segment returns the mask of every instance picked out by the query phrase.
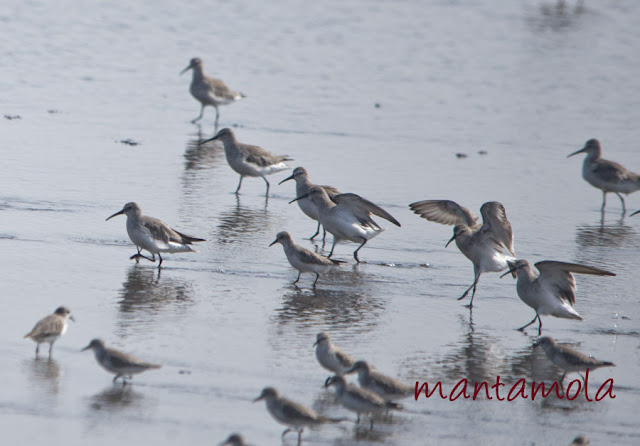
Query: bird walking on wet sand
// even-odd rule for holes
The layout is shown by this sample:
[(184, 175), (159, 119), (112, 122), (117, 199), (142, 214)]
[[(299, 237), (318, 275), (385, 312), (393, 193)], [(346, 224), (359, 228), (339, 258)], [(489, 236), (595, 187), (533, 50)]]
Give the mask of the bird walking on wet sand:
[(500, 277), (510, 274), (517, 278), (517, 293), (521, 300), (536, 311), (536, 315), (532, 321), (517, 329), (521, 331), (539, 320), (538, 335), (540, 335), (542, 324), (540, 315), (549, 315), (560, 318), (580, 320), (584, 320), (573, 307), (575, 303), (575, 294), (576, 286), (573, 273), (606, 276), (615, 276), (615, 274), (598, 268), (578, 264), (555, 261), (542, 261), (534, 264), (540, 273), (536, 273), (527, 260), (521, 259), (514, 262), (509, 262), (510, 269)]
[(352, 357), (333, 344), (328, 333), (324, 332), (317, 333), (316, 341), (313, 345), (315, 348), (315, 354), (318, 361), (322, 367), (340, 376), (345, 374), (348, 369), (352, 367), (355, 361)]
[[(296, 197), (299, 197), (309, 192), (310, 189), (315, 186), (310, 180), (307, 170), (303, 167), (298, 167), (293, 170), (292, 175), (286, 178), (279, 183), (279, 185), (292, 179), (296, 181)], [(314, 235), (309, 238), (312, 240), (319, 234), (321, 225), (316, 205), (308, 198), (297, 200), (299, 207), (305, 215), (318, 222), (317, 229)], [(334, 196), (340, 194), (339, 190), (331, 186), (323, 185), (321, 186), (326, 192), (331, 200)], [(327, 230), (323, 229), (323, 242), (325, 239)]]
[(219, 105), (226, 105), (246, 97), (243, 93), (239, 92), (231, 91), (223, 81), (206, 75), (203, 70), (203, 61), (199, 58), (192, 58), (190, 64), (179, 74), (182, 74), (189, 70), (193, 70), (193, 74), (192, 81), (190, 85), (190, 92), (194, 98), (201, 103), (200, 115), (190, 122), (195, 123), (203, 117), (204, 108), (207, 106), (213, 106), (216, 111), (215, 127), (217, 130), (219, 118)]
[[(155, 263), (155, 254), (158, 254), (159, 260), (158, 268), (161, 267), (163, 260), (160, 253), (165, 252), (174, 253), (195, 251), (189, 246), (195, 242), (201, 242), (206, 240), (183, 234), (173, 229), (165, 223), (158, 219), (143, 215), (138, 204), (134, 202), (130, 202), (125, 204), (122, 210), (110, 216), (106, 220), (122, 214), (127, 215), (126, 229), (131, 240), (136, 246), (138, 252), (129, 258), (134, 259), (144, 258)], [(152, 259), (140, 253), (143, 249), (152, 254)]]
[(606, 194), (610, 192), (614, 193), (619, 197), (622, 204), (623, 212), (623, 216), (626, 212), (626, 207), (624, 199), (621, 194), (630, 194), (640, 189), (640, 175), (632, 172), (620, 164), (612, 161), (606, 160), (601, 158), (601, 147), (600, 142), (596, 139), (589, 139), (583, 148), (569, 155), (569, 157), (582, 153), (587, 154), (583, 164), (582, 175), (586, 181), (603, 192), (603, 200), (601, 212), (604, 212), (606, 204)]
[(225, 441), (219, 444), (219, 446), (248, 446), (241, 434), (234, 433), (229, 436)]
[(272, 387), (265, 387), (257, 398), (252, 402), (256, 402), (264, 399), (269, 413), (280, 423), (288, 427), (283, 432), (281, 436), (283, 437), (290, 431), (298, 431), (298, 444), (301, 444), (301, 436), (304, 428), (330, 422), (334, 423), (344, 421), (348, 421), (344, 418), (329, 418), (319, 414), (313, 410), (279, 395), (278, 391)]
[(317, 208), (320, 221), (325, 229), (333, 235), (333, 243), (328, 258), (332, 257), (337, 241), (348, 240), (360, 244), (353, 254), (355, 259), (359, 264), (358, 252), (368, 241), (380, 234), (383, 230), (370, 216), (374, 214), (387, 220), (400, 228), (400, 223), (386, 211), (370, 201), (352, 193), (343, 193), (330, 198), (325, 189), (319, 186), (314, 186), (305, 194), (294, 199), (290, 203), (306, 198), (310, 198)]
[(107, 348), (102, 340), (98, 339), (94, 339), (81, 351), (85, 351), (89, 349), (93, 350), (96, 361), (106, 370), (116, 374), (113, 380), (114, 384), (118, 378), (122, 378), (123, 385), (126, 384), (126, 379), (132, 379), (132, 375), (144, 372), (148, 370), (161, 368), (161, 365), (148, 363), (130, 355), (111, 348)]
[(487, 202), (483, 204), (480, 210), (483, 220), (481, 226), (473, 213), (468, 209), (450, 200), (425, 200), (409, 204), (411, 210), (427, 220), (447, 225), (454, 225), (452, 238), (446, 243), (445, 248), (454, 240), (460, 251), (474, 264), (474, 281), (458, 299), (460, 300), (466, 297), (469, 291), (473, 290), (469, 307), (472, 307), (474, 297), (479, 279), (483, 272), (499, 272), (508, 268), (507, 260), (515, 260), (515, 256), (513, 244), (513, 233), (511, 225), (507, 218), (504, 206), (497, 201)]
[(290, 168), (284, 163), (293, 159), (286, 155), (274, 155), (262, 148), (257, 146), (240, 143), (237, 140), (232, 130), (228, 128), (222, 128), (214, 137), (202, 142), (202, 144), (219, 139), (223, 144), (227, 161), (231, 168), (240, 175), (240, 180), (235, 193), (238, 194), (240, 190), (243, 178), (246, 176), (257, 177), (262, 177), (266, 184), (266, 191), (265, 196), (268, 196), (270, 184), (265, 176)]
[(49, 357), (51, 357), (53, 345), (59, 337), (67, 331), (68, 319), (74, 321), (73, 315), (71, 317), (70, 311), (67, 307), (61, 306), (55, 310), (53, 314), (49, 315), (38, 321), (30, 332), (23, 337), (28, 338), (36, 342), (36, 357), (38, 356), (40, 343), (49, 343)]
[(594, 370), (601, 367), (605, 367), (616, 366), (612, 362), (602, 361), (586, 355), (574, 349), (564, 345), (559, 345), (552, 337), (541, 337), (534, 345), (542, 347), (547, 358), (557, 366), (563, 370), (563, 374), (559, 382), (561, 386), (567, 373), (578, 372), (584, 382), (584, 376), (579, 373), (588, 370), (586, 369)]
[(269, 246), (279, 243), (283, 246), (286, 256), (291, 266), (298, 270), (298, 277), (292, 284), (296, 284), (299, 280), (302, 272), (310, 272), (315, 274), (316, 276), (312, 286), (315, 289), (320, 273), (325, 273), (331, 268), (345, 262), (326, 258), (316, 253), (302, 247), (294, 243), (291, 235), (288, 232), (284, 231), (278, 233), (275, 240)]
[(385, 413), (391, 409), (401, 410), (402, 406), (394, 402), (386, 400), (378, 394), (364, 388), (360, 388), (346, 382), (344, 377), (340, 375), (336, 375), (328, 378), (325, 382), (325, 388), (335, 386), (337, 400), (347, 409), (357, 413), (357, 419), (356, 423), (360, 423), (360, 415), (364, 414), (368, 416), (370, 420), (370, 428), (372, 431), (374, 425), (373, 414)]
[(357, 360), (354, 365), (345, 371), (346, 375), (354, 372), (358, 372), (358, 382), (361, 387), (377, 394), (388, 401), (405, 398), (414, 395), (414, 387), (408, 384), (376, 371), (364, 360)]

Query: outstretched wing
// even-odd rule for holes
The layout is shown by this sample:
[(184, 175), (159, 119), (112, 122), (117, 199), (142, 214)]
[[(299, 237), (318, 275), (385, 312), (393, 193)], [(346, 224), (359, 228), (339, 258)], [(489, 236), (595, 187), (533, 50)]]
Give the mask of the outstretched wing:
[(465, 225), (471, 227), (477, 225), (477, 219), (473, 213), (468, 209), (459, 205), (453, 201), (447, 200), (424, 200), (413, 203), (409, 205), (410, 209), (421, 217), (431, 221), (447, 225)]
[(574, 278), (572, 273), (611, 276), (615, 276), (615, 274), (605, 270), (589, 266), (571, 263), (555, 261), (542, 261), (535, 264), (540, 273), (538, 280), (542, 287), (551, 288), (562, 299), (573, 305), (575, 304), (575, 291), (576, 287)]
[(513, 234), (511, 225), (507, 218), (505, 209), (503, 205), (496, 201), (484, 203), (480, 209), (483, 220), (482, 232), (489, 231), (493, 234), (493, 239), (497, 244), (501, 245), (515, 257), (513, 245)]
[(379, 206), (368, 200), (363, 198), (356, 194), (350, 193), (342, 193), (330, 198), (339, 205), (349, 208), (359, 221), (360, 220), (363, 224), (373, 225), (378, 228), (380, 227), (370, 218), (370, 214), (373, 214), (385, 219), (397, 226), (400, 227), (401, 225), (393, 216)]

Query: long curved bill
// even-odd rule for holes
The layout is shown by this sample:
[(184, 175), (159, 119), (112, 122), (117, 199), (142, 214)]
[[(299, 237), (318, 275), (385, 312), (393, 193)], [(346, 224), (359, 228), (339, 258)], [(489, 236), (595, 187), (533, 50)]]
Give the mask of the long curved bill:
[(284, 179), (277, 184), (280, 185), (285, 182), (290, 180), (294, 179), (294, 175), (292, 173), (292, 175)]
[(279, 242), (278, 241), (277, 239), (273, 241), (269, 246), (270, 247)]
[(104, 221), (107, 221), (112, 218), (119, 215), (124, 214), (124, 210), (125, 209), (121, 210), (112, 215), (105, 219), (107, 220)]
[(203, 141), (198, 144), (201, 145), (202, 145), (209, 142), (216, 140), (218, 137), (218, 135), (215, 136), (209, 139)]
[(583, 148), (579, 150), (568, 155), (567, 158), (584, 152), (585, 151), (585, 147), (583, 147)]
[(510, 269), (500, 276), (500, 278), (502, 278), (509, 274), (511, 274), (513, 278), (516, 278), (517, 276), (515, 265), (516, 264), (512, 262), (508, 262), (509, 268)]
[(450, 240), (449, 240), (445, 246), (445, 248), (449, 246), (448, 245), (452, 242), (457, 238), (457, 234), (454, 234)]
[(306, 193), (290, 201), (289, 204), (290, 204), (294, 202), (308, 197), (309, 195), (309, 193)]

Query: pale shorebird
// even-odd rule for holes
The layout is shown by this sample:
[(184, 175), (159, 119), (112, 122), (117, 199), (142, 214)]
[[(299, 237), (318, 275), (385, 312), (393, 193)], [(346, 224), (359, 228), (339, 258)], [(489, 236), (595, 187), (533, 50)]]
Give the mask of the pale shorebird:
[(326, 258), (316, 253), (295, 244), (291, 236), (288, 232), (284, 231), (278, 233), (275, 240), (269, 246), (279, 243), (283, 246), (286, 256), (291, 266), (298, 270), (298, 274), (297, 278), (292, 284), (296, 284), (299, 280), (302, 272), (313, 272), (316, 276), (312, 286), (315, 289), (320, 273), (326, 273), (330, 268), (345, 262)]
[(521, 259), (514, 262), (509, 262), (510, 270), (503, 274), (501, 278), (510, 273), (517, 278), (517, 293), (521, 300), (536, 311), (536, 315), (532, 321), (517, 330), (522, 331), (537, 320), (539, 321), (538, 334), (540, 336), (542, 324), (540, 316), (545, 315), (568, 319), (584, 320), (573, 307), (575, 303), (575, 295), (576, 285), (573, 273), (606, 276), (615, 276), (615, 274), (598, 268), (577, 264), (555, 261), (542, 261), (534, 264), (540, 273), (536, 273), (528, 261)]
[(620, 198), (623, 209), (623, 214), (627, 212), (624, 199), (621, 193), (628, 195), (640, 189), (640, 175), (632, 172), (620, 164), (612, 161), (606, 160), (601, 158), (601, 147), (600, 142), (596, 139), (589, 139), (583, 148), (569, 155), (569, 157), (582, 153), (587, 154), (583, 164), (582, 175), (585, 180), (593, 186), (603, 191), (603, 200), (601, 211), (603, 213), (606, 205), (606, 193), (613, 192)]
[(343, 193), (330, 198), (326, 190), (319, 186), (314, 186), (305, 194), (294, 199), (290, 203), (306, 198), (310, 198), (317, 208), (320, 221), (325, 229), (333, 235), (333, 243), (328, 258), (330, 258), (338, 241), (347, 240), (360, 244), (353, 254), (355, 259), (359, 264), (358, 252), (370, 239), (380, 234), (383, 230), (370, 216), (374, 214), (387, 220), (400, 228), (400, 223), (386, 211), (370, 201), (352, 193)]
[(30, 332), (23, 337), (31, 339), (37, 344), (36, 349), (36, 357), (38, 356), (40, 343), (49, 343), (49, 357), (51, 357), (53, 345), (59, 337), (67, 331), (68, 319), (74, 320), (73, 316), (70, 315), (70, 311), (67, 307), (61, 306), (56, 309), (53, 314), (49, 315), (38, 321)]
[(274, 155), (262, 148), (257, 146), (240, 143), (237, 140), (232, 130), (228, 128), (222, 128), (214, 137), (204, 141), (201, 144), (220, 139), (223, 144), (227, 161), (231, 168), (240, 175), (240, 180), (235, 193), (238, 194), (240, 190), (243, 178), (246, 176), (257, 177), (262, 177), (266, 184), (266, 197), (268, 194), (270, 185), (265, 175), (276, 173), (289, 168), (284, 162), (292, 160), (288, 155)]
[(370, 429), (373, 429), (374, 422), (372, 414), (385, 413), (392, 409), (402, 409), (400, 405), (394, 402), (385, 400), (383, 397), (367, 389), (357, 387), (346, 382), (343, 376), (337, 375), (328, 378), (325, 382), (325, 387), (335, 386), (337, 399), (347, 409), (357, 413), (357, 419), (356, 423), (360, 423), (360, 415), (364, 414), (368, 416), (370, 420)]
[(219, 446), (248, 446), (241, 434), (234, 433), (229, 436), (225, 441), (219, 444)]
[(322, 367), (338, 375), (344, 375), (347, 370), (352, 367), (355, 361), (352, 357), (333, 344), (329, 335), (325, 332), (321, 332), (317, 334), (316, 342), (312, 345), (315, 347), (315, 354), (318, 361)]
[(311, 409), (304, 406), (279, 395), (278, 391), (272, 387), (265, 387), (257, 398), (253, 401), (254, 403), (263, 399), (266, 401), (266, 406), (270, 414), (280, 423), (288, 427), (283, 432), (281, 436), (283, 437), (290, 431), (298, 431), (298, 444), (301, 444), (301, 436), (305, 427), (313, 426), (329, 422), (336, 422), (347, 421), (343, 418), (329, 418), (319, 414)]
[(479, 279), (483, 272), (500, 272), (508, 267), (507, 260), (516, 260), (513, 245), (513, 234), (511, 225), (507, 218), (504, 206), (496, 201), (484, 203), (480, 210), (483, 220), (481, 226), (473, 213), (468, 209), (450, 200), (424, 200), (408, 205), (413, 212), (430, 221), (448, 225), (454, 225), (452, 238), (447, 242), (446, 247), (455, 240), (458, 248), (474, 265), (474, 281), (458, 299), (458, 301), (466, 297), (469, 291), (473, 290), (469, 306), (471, 308)]
[(102, 340), (98, 339), (93, 339), (88, 346), (82, 349), (83, 352), (89, 349), (93, 350), (97, 362), (106, 370), (116, 374), (113, 380), (114, 384), (118, 378), (122, 378), (123, 385), (126, 384), (125, 378), (132, 379), (132, 375), (140, 373), (150, 369), (156, 369), (161, 368), (161, 365), (152, 364), (141, 360), (133, 356), (111, 348), (107, 348)]
[(216, 111), (215, 127), (217, 128), (219, 117), (219, 105), (226, 105), (246, 97), (243, 93), (231, 91), (223, 81), (211, 77), (204, 74), (202, 60), (199, 58), (192, 58), (190, 64), (179, 74), (182, 74), (191, 69), (193, 70), (193, 75), (190, 87), (190, 92), (194, 98), (201, 103), (200, 115), (191, 121), (193, 124), (202, 118), (205, 107), (209, 105), (214, 107)]
[(345, 371), (346, 375), (357, 371), (358, 375), (358, 382), (361, 387), (377, 394), (388, 401), (405, 398), (414, 395), (414, 388), (410, 385), (388, 376), (373, 370), (371, 366), (366, 361), (358, 360), (350, 368)]
[(561, 386), (567, 373), (578, 372), (584, 383), (584, 377), (580, 372), (588, 370), (593, 370), (602, 367), (616, 366), (612, 362), (602, 361), (586, 355), (574, 349), (564, 345), (558, 345), (554, 339), (550, 337), (542, 337), (534, 345), (542, 347), (547, 358), (557, 366), (563, 370), (563, 374), (559, 382)]
[[(279, 183), (279, 185), (292, 179), (296, 181), (296, 197), (300, 197), (309, 192), (310, 189), (315, 186), (310, 180), (307, 170), (303, 167), (298, 167), (293, 170), (292, 175), (286, 178)], [(297, 201), (299, 207), (305, 215), (318, 222), (317, 229), (314, 235), (309, 238), (313, 240), (319, 233), (321, 225), (316, 205), (308, 197)], [(323, 185), (321, 187), (326, 191), (330, 199), (333, 199), (333, 196), (340, 194), (339, 190), (331, 186)], [(326, 230), (323, 229), (323, 241), (325, 240), (326, 234)]]
[[(189, 236), (181, 233), (173, 229), (165, 223), (158, 219), (143, 215), (138, 204), (134, 202), (130, 202), (125, 204), (122, 210), (110, 216), (106, 220), (122, 214), (127, 216), (126, 228), (131, 241), (135, 244), (138, 252), (129, 258), (134, 259), (144, 258), (155, 263), (155, 254), (158, 254), (159, 260), (158, 268), (160, 268), (163, 261), (160, 253), (165, 252), (174, 253), (195, 251), (189, 246), (195, 242), (200, 242), (206, 240)], [(143, 249), (151, 253), (153, 257), (149, 258), (140, 253)]]

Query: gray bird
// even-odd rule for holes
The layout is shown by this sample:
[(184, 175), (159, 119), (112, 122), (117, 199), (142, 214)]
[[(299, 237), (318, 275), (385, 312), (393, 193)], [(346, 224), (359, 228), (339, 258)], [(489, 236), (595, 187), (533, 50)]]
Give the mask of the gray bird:
[(269, 196), (268, 195), (270, 185), (265, 175), (276, 173), (289, 168), (284, 162), (292, 160), (288, 155), (276, 156), (258, 146), (239, 143), (236, 138), (232, 130), (228, 128), (223, 128), (213, 137), (202, 142), (202, 144), (219, 139), (223, 144), (227, 161), (231, 168), (240, 175), (240, 180), (235, 193), (238, 194), (240, 190), (243, 178), (246, 176), (255, 177), (262, 177), (266, 184), (266, 191), (265, 196)]
[(547, 358), (557, 366), (563, 370), (563, 374), (559, 382), (562, 384), (567, 373), (578, 372), (583, 380), (586, 379), (579, 372), (586, 371), (587, 369), (594, 370), (601, 367), (605, 367), (616, 366), (612, 362), (602, 361), (586, 355), (574, 349), (564, 345), (559, 345), (552, 337), (542, 337), (534, 345), (542, 347)]
[(320, 221), (325, 229), (333, 235), (333, 244), (328, 257), (331, 257), (338, 241), (347, 240), (360, 244), (353, 254), (355, 259), (359, 264), (358, 252), (368, 241), (380, 234), (383, 230), (371, 217), (372, 213), (389, 221), (400, 228), (401, 224), (385, 210), (370, 201), (352, 193), (345, 193), (336, 195), (331, 198), (323, 187), (314, 186), (305, 194), (294, 199), (290, 203), (308, 198), (316, 205)]
[(67, 307), (61, 306), (55, 310), (53, 314), (49, 315), (38, 321), (30, 332), (23, 337), (31, 339), (36, 343), (36, 357), (38, 356), (40, 343), (49, 343), (49, 357), (51, 357), (53, 345), (59, 337), (63, 335), (66, 332), (68, 323), (67, 319), (76, 320), (70, 315), (70, 311)]
[(521, 259), (514, 262), (509, 262), (510, 269), (500, 277), (510, 274), (517, 278), (517, 293), (521, 300), (536, 311), (536, 315), (532, 321), (517, 329), (521, 331), (539, 320), (538, 335), (540, 335), (542, 324), (540, 316), (545, 315), (568, 319), (583, 320), (574, 307), (576, 286), (573, 273), (606, 276), (615, 276), (615, 274), (598, 268), (578, 264), (555, 261), (542, 261), (534, 264), (540, 273), (535, 272), (533, 268), (527, 260)]
[[(190, 245), (195, 242), (201, 242), (206, 240), (183, 234), (173, 229), (168, 225), (160, 220), (149, 216), (142, 215), (141, 209), (137, 203), (133, 202), (126, 203), (122, 210), (108, 217), (107, 221), (116, 216), (123, 214), (127, 216), (126, 229), (131, 240), (136, 246), (138, 252), (129, 258), (132, 259), (144, 258), (155, 263), (155, 254), (158, 254), (159, 260), (158, 268), (161, 267), (163, 260), (160, 253), (165, 252), (173, 253), (180, 252), (190, 252), (194, 251)], [(143, 249), (152, 254), (152, 258), (146, 257), (140, 253)]]
[(377, 394), (388, 401), (404, 398), (414, 395), (414, 387), (388, 376), (373, 370), (371, 366), (366, 361), (357, 360), (354, 365), (345, 371), (346, 375), (354, 372), (358, 372), (358, 382), (361, 387)]
[(508, 268), (507, 260), (516, 260), (513, 245), (513, 234), (511, 225), (507, 218), (504, 206), (498, 202), (485, 202), (480, 209), (483, 221), (481, 226), (473, 213), (468, 209), (450, 200), (423, 200), (409, 205), (411, 210), (427, 220), (447, 225), (454, 225), (452, 238), (446, 243), (446, 248), (454, 239), (459, 250), (474, 264), (474, 281), (458, 299), (460, 300), (466, 297), (469, 291), (473, 290), (469, 306), (471, 308), (479, 279), (483, 272), (499, 272)]
[(190, 85), (190, 92), (195, 99), (201, 103), (200, 115), (190, 122), (194, 123), (201, 119), (206, 106), (213, 106), (216, 111), (215, 127), (217, 130), (219, 118), (219, 105), (226, 105), (246, 97), (243, 93), (239, 92), (231, 91), (223, 81), (206, 75), (203, 70), (203, 64), (201, 58), (192, 58), (190, 64), (179, 74), (182, 74), (191, 69), (193, 73), (192, 81)]
[(229, 436), (225, 441), (219, 444), (219, 446), (248, 446), (241, 434), (234, 433)]
[(93, 350), (96, 361), (106, 370), (116, 374), (113, 380), (114, 384), (118, 378), (122, 378), (123, 385), (126, 384), (126, 379), (132, 379), (132, 375), (140, 373), (152, 369), (157, 369), (162, 367), (161, 365), (153, 364), (143, 361), (133, 356), (111, 348), (107, 348), (102, 340), (98, 339), (94, 339), (81, 351), (85, 351), (89, 349)]
[[(310, 180), (307, 170), (303, 167), (298, 167), (293, 170), (293, 174), (283, 180), (278, 184), (281, 184), (292, 179), (296, 181), (296, 197), (299, 197), (309, 192), (310, 189), (315, 186)], [(297, 200), (299, 207), (305, 215), (318, 222), (317, 229), (314, 235), (309, 238), (313, 240), (319, 233), (321, 225), (316, 205), (308, 198)], [(329, 197), (332, 201), (334, 196), (340, 194), (339, 190), (331, 186), (323, 185), (321, 186), (327, 193)], [(323, 242), (326, 237), (326, 230), (323, 228)]]
[(355, 361), (352, 357), (333, 344), (329, 335), (325, 332), (321, 332), (317, 334), (316, 342), (312, 345), (315, 347), (315, 354), (318, 361), (322, 367), (338, 375), (344, 375), (347, 370), (352, 367)]
[(586, 142), (585, 147), (567, 156), (570, 157), (582, 153), (587, 154), (583, 164), (582, 175), (586, 181), (603, 192), (603, 200), (601, 212), (604, 212), (606, 204), (606, 193), (613, 192), (620, 198), (623, 209), (623, 214), (626, 213), (626, 207), (624, 199), (621, 193), (628, 195), (640, 189), (640, 175), (632, 172), (620, 164), (612, 161), (606, 160), (601, 158), (601, 147), (600, 142), (596, 139), (591, 139)]
[(278, 233), (275, 240), (269, 246), (279, 243), (283, 246), (286, 256), (291, 266), (298, 270), (298, 278), (292, 283), (296, 284), (299, 280), (302, 272), (313, 272), (316, 276), (312, 286), (315, 289), (320, 273), (326, 273), (330, 268), (346, 262), (329, 259), (307, 249), (295, 244), (291, 236), (288, 232), (284, 231)]
[(343, 418), (329, 418), (319, 414), (313, 410), (279, 395), (276, 389), (272, 387), (265, 387), (257, 398), (253, 401), (254, 403), (263, 399), (266, 401), (266, 406), (270, 414), (280, 423), (288, 427), (283, 432), (281, 436), (283, 437), (290, 431), (298, 431), (298, 444), (301, 444), (301, 436), (304, 428), (331, 422), (335, 423), (347, 420)]
[(370, 420), (370, 429), (373, 429), (374, 422), (372, 414), (385, 413), (391, 409), (401, 409), (402, 407), (396, 403), (386, 400), (379, 395), (366, 389), (357, 387), (347, 383), (343, 376), (336, 375), (328, 378), (325, 382), (325, 389), (333, 385), (336, 389), (336, 396), (339, 402), (347, 409), (357, 413), (357, 419), (356, 423), (360, 423), (360, 415), (364, 414), (368, 416)]

